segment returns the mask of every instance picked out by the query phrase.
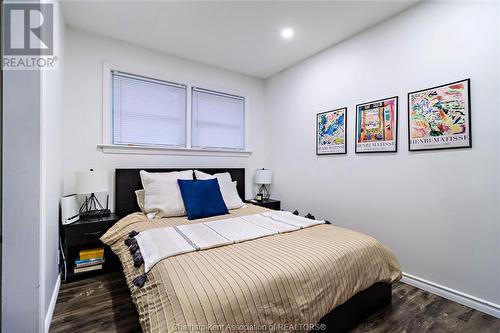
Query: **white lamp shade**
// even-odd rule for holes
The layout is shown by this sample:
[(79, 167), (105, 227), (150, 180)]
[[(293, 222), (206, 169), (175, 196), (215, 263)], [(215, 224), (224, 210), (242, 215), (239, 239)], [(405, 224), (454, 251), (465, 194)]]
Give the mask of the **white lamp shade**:
[(76, 173), (76, 192), (79, 194), (86, 194), (93, 193), (108, 192), (108, 182), (107, 175), (105, 171), (96, 171), (91, 169), (90, 171), (84, 171)]
[(254, 180), (255, 184), (271, 184), (272, 182), (272, 170), (268, 169), (257, 169), (256, 171)]

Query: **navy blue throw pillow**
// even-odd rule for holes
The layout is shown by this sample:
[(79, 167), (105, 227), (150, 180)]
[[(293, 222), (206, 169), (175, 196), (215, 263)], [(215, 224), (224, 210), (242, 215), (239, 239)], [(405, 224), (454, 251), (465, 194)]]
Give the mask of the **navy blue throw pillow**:
[(197, 180), (186, 180), (178, 179), (178, 183), (183, 201), (187, 212), (188, 219), (191, 220), (214, 216), (228, 214), (228, 210), (223, 199), (217, 179)]

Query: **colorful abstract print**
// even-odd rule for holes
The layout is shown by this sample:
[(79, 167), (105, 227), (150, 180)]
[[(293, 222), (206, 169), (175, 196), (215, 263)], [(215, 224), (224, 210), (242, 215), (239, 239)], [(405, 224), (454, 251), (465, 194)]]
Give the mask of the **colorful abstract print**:
[(468, 93), (468, 80), (409, 94), (410, 138), (410, 144), (416, 145), (416, 148), (441, 148), (463, 146), (469, 146), (469, 116)]
[(363, 104), (357, 106), (356, 123), (356, 152), (371, 151), (395, 151), (396, 147), (395, 141), (396, 137), (397, 102), (397, 97), (387, 99)]
[(411, 138), (421, 138), (431, 136), (462, 134), (466, 132), (466, 117), (467, 113), (464, 94), (464, 84), (461, 83), (413, 94), (411, 97)]
[(317, 154), (325, 153), (340, 153), (345, 151), (345, 125), (346, 109), (340, 109), (319, 114), (317, 116), (318, 135), (317, 140)]

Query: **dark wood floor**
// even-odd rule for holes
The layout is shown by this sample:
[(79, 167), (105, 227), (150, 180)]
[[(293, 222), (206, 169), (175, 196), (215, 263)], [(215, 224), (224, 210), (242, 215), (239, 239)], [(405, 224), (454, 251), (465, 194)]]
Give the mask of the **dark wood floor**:
[[(118, 273), (113, 273), (81, 281), (62, 285), (59, 294), (51, 327), (49, 332), (69, 332), (73, 333), (88, 332), (141, 332), (137, 313), (122, 275)], [(500, 333), (500, 320), (469, 308), (426, 292), (403, 283), (394, 284), (392, 304), (372, 316), (352, 332), (355, 333), (371, 332), (375, 333), (398, 332), (447, 332)]]

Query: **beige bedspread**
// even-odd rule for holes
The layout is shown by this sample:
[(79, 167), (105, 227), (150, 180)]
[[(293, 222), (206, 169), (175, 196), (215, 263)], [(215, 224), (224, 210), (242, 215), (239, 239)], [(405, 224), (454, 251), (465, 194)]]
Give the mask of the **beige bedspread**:
[[(394, 282), (402, 276), (398, 262), (391, 252), (373, 238), (357, 232), (331, 225), (320, 225), (296, 231), (201, 251), (184, 254), (162, 260), (147, 274), (147, 281), (141, 289), (133, 285), (132, 280), (144, 272), (144, 266), (135, 269), (130, 253), (123, 242), (129, 232), (189, 223), (185, 217), (148, 220), (143, 214), (138, 213), (127, 216), (118, 222), (101, 238), (120, 257), (127, 283), (139, 314), (140, 322), (144, 332), (215, 331), (251, 331), (306, 332), (326, 314), (358, 292), (367, 288), (377, 282)], [(231, 211), (229, 215), (197, 220), (196, 223), (263, 212), (265, 208), (249, 205), (247, 207)]]

